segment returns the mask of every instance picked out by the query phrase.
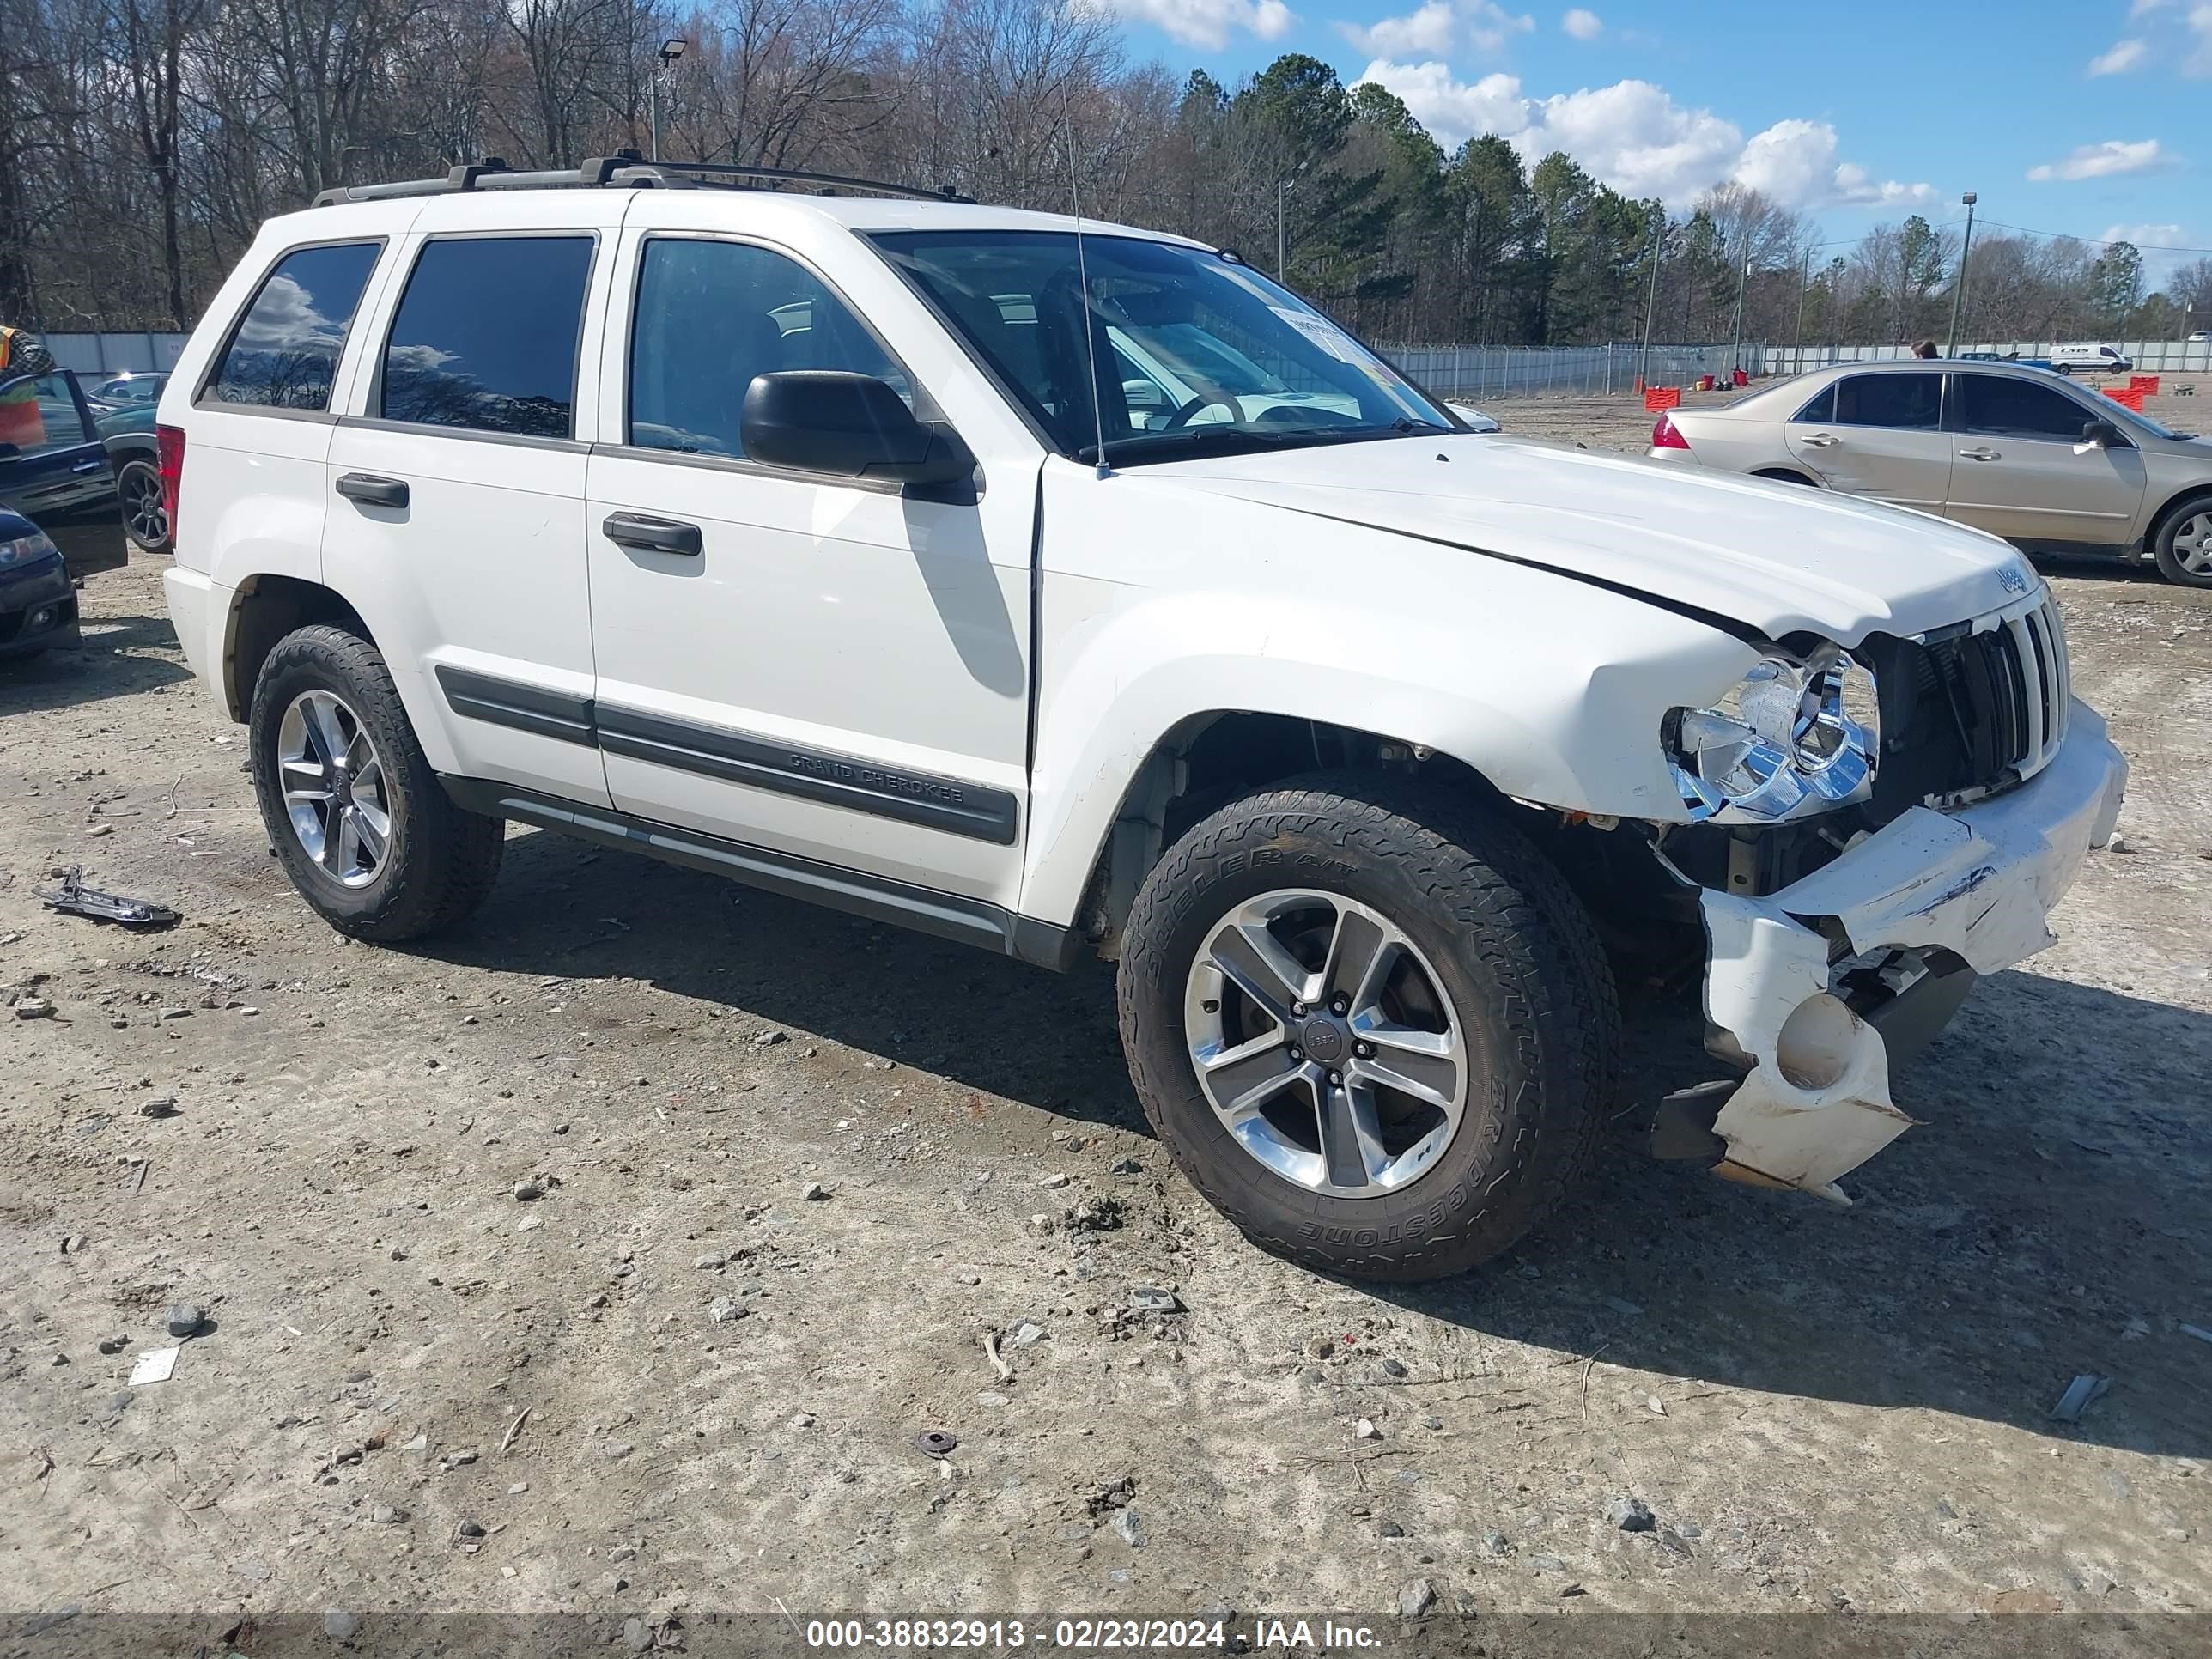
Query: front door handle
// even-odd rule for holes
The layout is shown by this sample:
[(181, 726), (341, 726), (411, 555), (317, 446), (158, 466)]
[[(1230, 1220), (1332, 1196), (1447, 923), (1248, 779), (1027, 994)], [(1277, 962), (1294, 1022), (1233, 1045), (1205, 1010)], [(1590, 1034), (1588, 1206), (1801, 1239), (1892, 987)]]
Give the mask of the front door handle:
[(1957, 452), (1959, 458), (1977, 461), (1995, 461), (2001, 459), (2001, 453), (1987, 447), (1978, 447), (1960, 450)]
[(410, 505), (410, 489), (407, 482), (373, 475), (349, 473), (337, 477), (335, 487), (338, 494), (361, 505), (404, 508)]
[(703, 555), (702, 536), (698, 525), (631, 514), (617, 513), (605, 520), (602, 531), (615, 544), (635, 550), (661, 552), (696, 557)]
[(1819, 448), (1835, 447), (1839, 441), (1828, 434), (1820, 433), (1804, 437), (1798, 441), (1806, 447)]
[(94, 458), (87, 459), (73, 465), (70, 470), (75, 474), (85, 474), (97, 471), (106, 466), (106, 462), (101, 459)]

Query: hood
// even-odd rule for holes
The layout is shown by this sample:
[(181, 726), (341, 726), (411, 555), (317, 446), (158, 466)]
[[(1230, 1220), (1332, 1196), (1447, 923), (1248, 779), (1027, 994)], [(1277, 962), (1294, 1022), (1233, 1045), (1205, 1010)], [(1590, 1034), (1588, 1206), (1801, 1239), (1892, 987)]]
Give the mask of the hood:
[(39, 533), (39, 526), (26, 516), (0, 505), (0, 542), (13, 541)]
[(1850, 647), (1875, 631), (1908, 635), (1990, 612), (2014, 601), (2039, 580), (2015, 550), (1996, 538), (1935, 516), (1800, 486), (1510, 438), (1444, 434), (1316, 447), (1135, 468), (1124, 476), (1411, 536), (1530, 564), (1736, 621), (1775, 639), (1806, 630)]

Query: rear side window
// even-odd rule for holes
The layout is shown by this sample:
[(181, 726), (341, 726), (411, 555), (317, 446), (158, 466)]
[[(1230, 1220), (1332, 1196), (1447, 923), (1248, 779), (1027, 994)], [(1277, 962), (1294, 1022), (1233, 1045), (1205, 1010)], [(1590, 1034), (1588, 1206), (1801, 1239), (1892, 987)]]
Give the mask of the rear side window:
[(363, 289), (382, 248), (380, 241), (306, 247), (285, 255), (258, 289), (207, 383), (203, 401), (279, 409), (323, 411), (329, 408), (336, 368)]
[(741, 413), (747, 390), (757, 375), (793, 370), (839, 369), (884, 379), (911, 406), (912, 386), (847, 307), (805, 268), (778, 252), (750, 244), (655, 237), (645, 243), (632, 339), (629, 389), (629, 442), (639, 447), (727, 458), (742, 457)]
[(1837, 383), (1834, 422), (1838, 424), (1893, 428), (1934, 429), (1939, 425), (1942, 375), (1934, 372), (1855, 375)]
[(395, 316), (382, 361), (380, 416), (398, 421), (543, 438), (568, 438), (572, 434), (577, 358), (585, 294), (595, 244), (588, 235), (435, 240), (424, 244)]
[(2086, 422), (2096, 417), (2073, 399), (2056, 389), (2000, 375), (1962, 374), (1954, 377), (1954, 394), (1959, 400), (1956, 426), (1968, 433), (2019, 437), (2079, 441)]

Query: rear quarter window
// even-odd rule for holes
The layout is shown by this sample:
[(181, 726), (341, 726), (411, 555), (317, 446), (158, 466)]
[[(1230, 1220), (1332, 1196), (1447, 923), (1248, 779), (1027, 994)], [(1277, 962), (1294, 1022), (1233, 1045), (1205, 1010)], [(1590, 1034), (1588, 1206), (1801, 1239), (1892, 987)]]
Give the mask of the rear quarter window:
[(382, 360), (380, 414), (386, 419), (531, 437), (565, 439), (571, 436), (582, 310), (596, 243), (589, 234), (442, 238), (424, 243), (394, 317)]
[(303, 247), (286, 254), (262, 283), (218, 360), (202, 395), (202, 402), (285, 410), (325, 411), (329, 407), (336, 369), (363, 290), (384, 245), (380, 240)]

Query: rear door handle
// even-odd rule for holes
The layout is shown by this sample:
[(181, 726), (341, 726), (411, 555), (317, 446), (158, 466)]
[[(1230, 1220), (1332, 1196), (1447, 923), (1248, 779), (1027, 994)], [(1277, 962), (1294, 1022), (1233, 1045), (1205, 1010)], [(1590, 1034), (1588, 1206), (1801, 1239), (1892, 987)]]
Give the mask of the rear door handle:
[(2001, 453), (1987, 447), (1977, 447), (1957, 451), (1959, 458), (1977, 461), (1995, 461), (2001, 459)]
[(603, 523), (603, 532), (616, 544), (632, 549), (697, 557), (703, 554), (702, 531), (694, 524), (636, 514), (617, 513), (611, 515)]
[(1819, 448), (1835, 447), (1840, 441), (1825, 432), (1804, 437), (1799, 441), (1803, 446)]
[(407, 482), (373, 475), (349, 473), (337, 477), (335, 487), (338, 494), (361, 505), (404, 508), (410, 505), (410, 489)]

